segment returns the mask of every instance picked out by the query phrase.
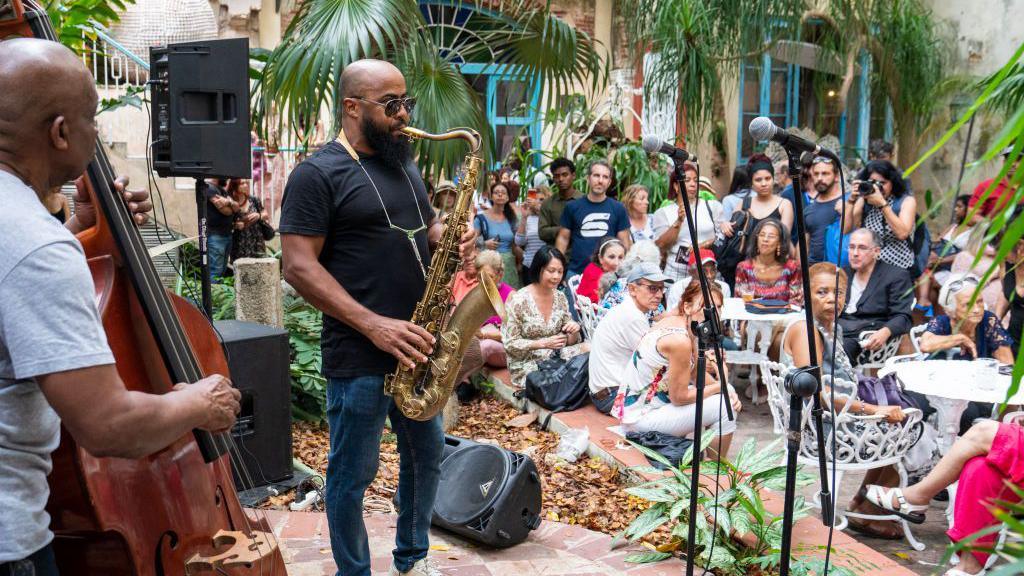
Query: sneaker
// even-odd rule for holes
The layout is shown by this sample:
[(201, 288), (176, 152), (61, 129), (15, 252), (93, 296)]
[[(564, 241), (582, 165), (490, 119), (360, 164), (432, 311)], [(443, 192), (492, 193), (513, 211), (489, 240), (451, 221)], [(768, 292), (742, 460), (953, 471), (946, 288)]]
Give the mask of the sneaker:
[(401, 572), (392, 564), (389, 571), (389, 576), (442, 576), (441, 572), (430, 564), (427, 558), (423, 558), (415, 563), (409, 571), (405, 572)]

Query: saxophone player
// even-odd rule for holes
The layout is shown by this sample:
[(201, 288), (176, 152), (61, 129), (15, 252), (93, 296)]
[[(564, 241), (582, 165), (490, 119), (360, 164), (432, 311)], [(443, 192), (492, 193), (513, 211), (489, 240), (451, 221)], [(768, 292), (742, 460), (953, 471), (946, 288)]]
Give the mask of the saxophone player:
[[(400, 131), (407, 126), (416, 100), (407, 94), (405, 78), (394, 65), (380, 60), (359, 60), (344, 68), (340, 80), (341, 101), (337, 110), (343, 132), (295, 168), (286, 184), (280, 225), (285, 279), (308, 301), (324, 313), (322, 344), (323, 373), (328, 380), (327, 396), (330, 448), (325, 497), (333, 554), (340, 576), (370, 576), (370, 555), (362, 511), (363, 495), (378, 470), (379, 445), (385, 419), (389, 415), (401, 458), (399, 515), (390, 574), (439, 575), (427, 562), (429, 526), (439, 478), (444, 439), (439, 415), (423, 422), (406, 418), (383, 390), (385, 377), (401, 362), (411, 367), (426, 361), (435, 343), (430, 333), (409, 321), (423, 292), (433, 248), (442, 236), (442, 224), (434, 217), (421, 176), (411, 158), (409, 138)], [(460, 249), (465, 255), (474, 247), (475, 233), (470, 225), (460, 241)]]

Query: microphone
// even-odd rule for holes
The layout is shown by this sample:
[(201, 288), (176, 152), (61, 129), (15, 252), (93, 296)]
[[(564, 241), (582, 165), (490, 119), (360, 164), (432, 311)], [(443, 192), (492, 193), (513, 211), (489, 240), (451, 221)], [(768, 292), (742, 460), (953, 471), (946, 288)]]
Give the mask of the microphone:
[(697, 157), (684, 149), (673, 146), (653, 135), (647, 135), (642, 140), (642, 146), (645, 151), (650, 154), (655, 154), (659, 153), (667, 155), (677, 162), (697, 162)]
[(838, 156), (833, 152), (799, 136), (790, 133), (777, 126), (768, 117), (760, 116), (751, 121), (749, 128), (749, 134), (754, 140), (761, 141), (770, 140), (778, 143), (788, 150), (800, 152), (806, 152), (827, 157), (840, 163)]

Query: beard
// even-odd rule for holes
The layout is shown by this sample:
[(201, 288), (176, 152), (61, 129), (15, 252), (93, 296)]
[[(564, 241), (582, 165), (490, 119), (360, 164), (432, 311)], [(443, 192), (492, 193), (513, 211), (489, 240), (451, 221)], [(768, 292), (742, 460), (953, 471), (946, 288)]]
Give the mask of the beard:
[(402, 168), (409, 159), (411, 149), (410, 140), (403, 135), (396, 137), (386, 127), (382, 127), (376, 124), (368, 118), (364, 118), (361, 127), (364, 136), (371, 147), (376, 151), (379, 158), (391, 167)]
[(818, 193), (824, 193), (828, 191), (833, 185), (835, 181), (831, 182), (819, 181), (814, 184), (814, 187)]

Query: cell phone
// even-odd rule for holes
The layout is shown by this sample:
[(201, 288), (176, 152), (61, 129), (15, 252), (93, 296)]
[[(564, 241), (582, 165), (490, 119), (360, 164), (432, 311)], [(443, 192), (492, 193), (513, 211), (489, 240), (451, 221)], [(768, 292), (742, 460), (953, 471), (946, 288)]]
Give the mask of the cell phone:
[(689, 246), (680, 246), (675, 257), (675, 261), (677, 264), (688, 265), (689, 258), (691, 247)]
[(536, 200), (538, 197), (538, 190), (535, 188), (529, 188), (527, 192), (527, 199), (530, 200)]

